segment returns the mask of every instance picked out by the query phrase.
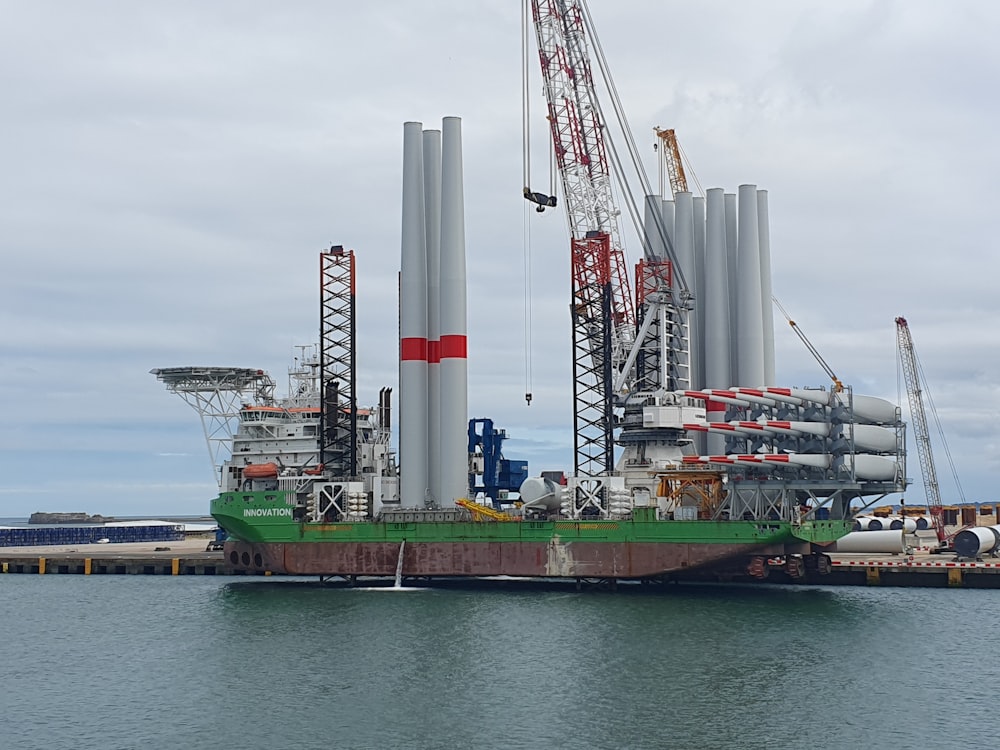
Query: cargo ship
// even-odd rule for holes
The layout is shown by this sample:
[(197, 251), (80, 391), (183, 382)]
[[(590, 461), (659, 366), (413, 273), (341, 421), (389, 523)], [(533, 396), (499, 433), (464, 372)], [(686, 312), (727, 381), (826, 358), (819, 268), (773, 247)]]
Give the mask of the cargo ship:
[[(780, 388), (775, 381), (767, 193), (743, 184), (735, 196), (715, 187), (698, 199), (672, 179), (670, 195), (645, 195), (641, 232), (643, 255), (633, 272), (626, 268), (601, 109), (595, 98), (580, 0), (535, 1), (533, 13), (548, 104), (548, 117), (570, 234), (573, 469), (523, 476), (475, 441), (468, 414), (464, 202), (460, 118), (444, 117), (439, 131), (411, 121), (403, 125), (402, 222), (399, 280), (399, 416), (390, 418), (390, 389), (383, 388), (377, 408), (359, 409), (357, 395), (354, 251), (336, 245), (320, 254), (320, 341), (317, 352), (294, 366), (289, 400), (275, 400), (271, 389), (257, 389), (229, 415), (237, 421), (227, 459), (217, 462), (221, 490), (210, 511), (229, 536), (224, 553), (233, 571), (327, 577), (523, 576), (579, 579), (662, 579), (689, 569), (728, 568), (760, 577), (777, 564), (794, 576), (831, 566), (824, 549), (852, 530), (851, 501), (905, 490), (905, 427), (895, 404), (855, 393), (837, 380), (821, 388)], [(191, 368), (164, 379), (180, 395), (202, 394), (203, 414), (219, 415), (216, 396), (262, 383), (255, 370)], [(523, 194), (539, 213), (557, 205), (557, 199), (524, 187)], [(399, 463), (389, 443), (397, 420)], [(476, 491), (478, 474), (489, 491)]]
[[(399, 496), (399, 478), (388, 430), (389, 391), (383, 390), (378, 408), (357, 409), (359, 476), (349, 480), (331, 479), (321, 460), (322, 405), (318, 357), (305, 357), (289, 371), (301, 387), (294, 398), (242, 404), (230, 459), (223, 464), (224, 490), (211, 502), (211, 514), (230, 535), (223, 549), (233, 571), (307, 576), (409, 578), (509, 576), (588, 579), (660, 579), (691, 568), (725, 568), (762, 577), (776, 564), (794, 575), (830, 570), (824, 548), (851, 531), (850, 499), (886, 490), (898, 481), (892, 456), (873, 466), (862, 459), (876, 456), (858, 451), (860, 430), (856, 430), (854, 452), (797, 454), (776, 452), (697, 456), (690, 453), (691, 440), (679, 439), (673, 461), (659, 464), (624, 458), (615, 477), (568, 477), (552, 474), (524, 479), (517, 493), (504, 491), (461, 499), (450, 509), (423, 497), (419, 506), (404, 507)], [(713, 397), (744, 401), (748, 397), (783, 405), (783, 417), (790, 411), (812, 411), (813, 421), (757, 419), (743, 429), (763, 433), (772, 422), (770, 440), (802, 441), (790, 432), (809, 430), (844, 435), (842, 425), (817, 421), (815, 412), (838, 412), (856, 422), (862, 399), (824, 390), (738, 389)], [(707, 423), (703, 406), (711, 393), (672, 394), (674, 416), (688, 427), (729, 432), (733, 421)], [(480, 449), (468, 453), (470, 472), (484, 465)]]
[[(404, 234), (400, 294), (400, 465), (392, 445), (391, 388), (382, 388), (377, 407), (360, 409), (355, 393), (355, 252), (337, 245), (320, 253), (320, 344), (298, 356), (289, 371), (289, 396), (275, 399), (273, 380), (260, 370), (233, 368), (175, 368), (153, 371), (174, 391), (189, 399), (201, 393), (203, 425), (208, 411), (219, 417), (220, 393), (239, 400), (228, 415), (235, 420), (225, 460), (218, 461), (220, 493), (211, 503), (211, 514), (228, 535), (223, 552), (232, 571), (326, 577), (394, 577), (506, 576), (608, 580), (669, 578), (673, 573), (705, 567), (763, 576), (777, 564), (794, 576), (831, 567), (824, 549), (852, 530), (851, 501), (905, 490), (905, 429), (898, 407), (883, 399), (855, 394), (850, 387), (788, 388), (774, 386), (701, 388), (677, 354), (694, 358), (689, 342), (667, 334), (669, 296), (655, 293), (657, 283), (670, 283), (669, 262), (644, 264), (654, 275), (639, 280), (646, 292), (638, 304), (648, 320), (635, 327), (631, 356), (614, 370), (633, 373), (625, 388), (604, 389), (593, 402), (600, 411), (580, 424), (588, 406), (578, 404), (574, 438), (579, 458), (572, 472), (553, 471), (530, 477), (482, 446), (465, 411), (464, 257), (457, 261), (443, 248), (445, 236), (462, 234), (441, 225), (442, 246), (436, 265), (408, 257), (408, 244), (424, 255), (424, 225), (407, 234), (408, 203), (425, 188), (422, 173), (414, 179), (405, 162), (426, 136), (419, 122), (404, 125)], [(579, 358), (598, 387), (608, 375), (602, 358), (607, 349), (585, 349)], [(610, 469), (588, 471), (587, 452), (615, 457)], [(442, 301), (432, 326), (426, 308), (436, 295), (460, 302), (450, 312)], [(489, 492), (476, 492), (477, 477), (488, 475)], [(439, 283), (428, 281), (428, 267), (440, 268)], [(764, 344), (742, 345), (743, 356)]]

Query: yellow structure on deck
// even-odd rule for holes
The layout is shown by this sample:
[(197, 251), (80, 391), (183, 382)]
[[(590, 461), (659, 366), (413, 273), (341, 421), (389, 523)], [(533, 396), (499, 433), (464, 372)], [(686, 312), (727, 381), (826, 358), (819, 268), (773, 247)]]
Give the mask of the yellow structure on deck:
[(502, 522), (519, 520), (516, 518), (506, 513), (487, 506), (481, 505), (469, 499), (462, 498), (455, 501), (455, 504), (466, 509), (471, 513), (473, 521), (495, 521)]

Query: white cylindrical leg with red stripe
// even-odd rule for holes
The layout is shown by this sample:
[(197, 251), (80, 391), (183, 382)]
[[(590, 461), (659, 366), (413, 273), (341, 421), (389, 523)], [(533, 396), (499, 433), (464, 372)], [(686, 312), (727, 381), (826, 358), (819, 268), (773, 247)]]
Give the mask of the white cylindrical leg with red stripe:
[(439, 501), (442, 506), (452, 505), (455, 499), (468, 497), (467, 322), (463, 171), (462, 156), (461, 118), (445, 117), (442, 124), (442, 170), (440, 338), (441, 426), (441, 463), (442, 489)]
[(427, 431), (428, 477), (430, 498), (436, 502), (442, 497), (441, 474), (441, 397), (439, 356), (440, 336), (440, 287), (441, 185), (441, 132), (437, 130), (424, 130), (423, 135), (423, 161), (427, 271), (428, 348), (427, 356), (428, 379), (428, 412)]
[(427, 263), (423, 171), (422, 125), (418, 122), (406, 122), (404, 126), (400, 294), (400, 400), (399, 409), (400, 498), (402, 507), (423, 507), (428, 487), (428, 455), (427, 450), (428, 398)]

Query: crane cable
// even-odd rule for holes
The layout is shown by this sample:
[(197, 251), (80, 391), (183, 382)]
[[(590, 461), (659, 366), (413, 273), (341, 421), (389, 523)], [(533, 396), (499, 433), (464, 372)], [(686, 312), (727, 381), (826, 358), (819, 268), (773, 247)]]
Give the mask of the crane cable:
[[(645, 195), (652, 195), (652, 188), (626, 117), (622, 103), (613, 79), (602, 47), (585, 0), (580, 0), (581, 14), (585, 29), (592, 42), (593, 49), (605, 88), (609, 95), (619, 128), (626, 145), (633, 169)], [(629, 187), (622, 161), (613, 138), (608, 137), (605, 141), (610, 158), (611, 166), (619, 185), (634, 228), (641, 238), (643, 234), (641, 215), (636, 204), (635, 198)], [(678, 289), (682, 290), (681, 297), (688, 296), (694, 292), (688, 284), (676, 255), (671, 239), (664, 230), (662, 237), (667, 258), (672, 262), (675, 282)], [(607, 130), (607, 121), (599, 100), (595, 98), (595, 102), (601, 122)]]
[(832, 381), (834, 391), (838, 393), (842, 392), (844, 387), (841, 381), (813, 344), (809, 340), (784, 308), (776, 297), (772, 295), (772, 301), (786, 319), (789, 325)]
[(530, 130), (529, 126), (530, 114), (530, 108), (528, 62), (528, 4), (531, 0), (523, 0), (521, 10), (521, 68), (522, 88), (521, 92), (522, 116), (522, 184), (525, 191), (529, 191), (530, 161)]
[[(918, 383), (922, 396), (926, 396), (926, 400), (950, 469), (962, 505), (967, 503), (966, 499), (952, 455), (930, 391), (920, 358), (914, 347), (911, 350), (916, 367), (918, 379)], [(902, 400), (901, 394), (902, 390), (901, 383), (903, 381), (901, 355), (897, 348), (897, 400)]]
[[(557, 203), (555, 188), (554, 170), (550, 170), (550, 185), (548, 194), (533, 191), (530, 186), (530, 123), (528, 57), (529, 18), (531, 18), (529, 7), (530, 0), (523, 0), (521, 17), (522, 77), (522, 167), (523, 198), (535, 205), (535, 210), (540, 213), (544, 212), (546, 208), (556, 207)], [(550, 147), (551, 151), (554, 159), (554, 147)]]
[[(532, 400), (532, 338), (531, 237), (528, 207), (526, 203), (523, 212), (523, 223), (522, 234), (524, 277), (524, 332), (525, 396), (526, 402), (529, 407)], [(522, 153), (523, 183), (525, 195), (529, 192), (530, 157), (530, 112), (528, 51), (529, 47), (528, 38), (529, 0), (523, 0), (522, 5), (521, 31), (522, 93)], [(549, 195), (555, 195), (554, 188)]]
[(690, 159), (686, 153), (682, 145), (678, 142), (678, 149), (686, 166), (686, 172), (690, 174), (697, 189), (697, 194), (701, 197), (706, 197), (706, 192), (700, 182), (694, 170)]

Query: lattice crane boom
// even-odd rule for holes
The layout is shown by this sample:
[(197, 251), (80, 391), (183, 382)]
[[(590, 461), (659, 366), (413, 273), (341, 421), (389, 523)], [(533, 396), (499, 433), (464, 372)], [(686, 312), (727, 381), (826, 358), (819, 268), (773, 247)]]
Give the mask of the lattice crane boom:
[(928, 509), (935, 522), (935, 530), (939, 542), (945, 545), (947, 537), (944, 528), (944, 513), (931, 445), (930, 436), (923, 400), (915, 351), (910, 331), (906, 319), (898, 316), (895, 320), (897, 332), (897, 344), (908, 396), (910, 412), (924, 485)]
[(635, 317), (618, 220), (619, 212), (614, 200), (605, 129), (595, 90), (581, 0), (532, 0), (532, 13), (548, 110), (548, 118), (571, 236), (574, 402), (575, 467), (577, 474), (602, 475), (613, 470), (614, 376), (625, 363), (634, 337)]
[(674, 129), (662, 129), (657, 127), (653, 130), (661, 142), (661, 164), (665, 167), (672, 195), (676, 196), (679, 193), (688, 192), (688, 184), (675, 131)]

